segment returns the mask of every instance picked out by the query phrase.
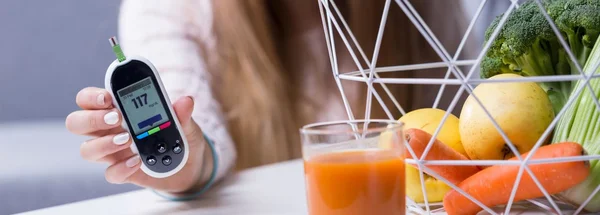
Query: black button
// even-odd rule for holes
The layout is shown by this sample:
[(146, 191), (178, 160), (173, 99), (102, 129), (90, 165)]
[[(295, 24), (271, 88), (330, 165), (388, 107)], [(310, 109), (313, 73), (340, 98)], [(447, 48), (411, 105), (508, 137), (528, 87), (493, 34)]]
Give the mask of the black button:
[(157, 161), (155, 157), (153, 156), (148, 156), (146, 160), (146, 161), (148, 165), (153, 166), (155, 164), (156, 164)]
[(157, 146), (157, 150), (159, 153), (163, 153), (167, 151), (166, 145), (163, 143), (159, 143)]
[(167, 166), (171, 164), (172, 162), (172, 160), (170, 156), (164, 156), (162, 159), (162, 163)]
[(177, 154), (181, 153), (182, 149), (180, 145), (178, 144), (177, 144), (173, 147), (173, 151), (176, 155)]

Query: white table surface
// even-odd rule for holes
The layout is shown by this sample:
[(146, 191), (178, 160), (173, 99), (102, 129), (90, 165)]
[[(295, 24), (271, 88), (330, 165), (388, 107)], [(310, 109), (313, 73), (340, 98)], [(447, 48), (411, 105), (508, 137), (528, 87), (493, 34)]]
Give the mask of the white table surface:
[[(164, 199), (151, 191), (147, 190), (134, 191), (95, 199), (78, 202), (22, 213), (22, 215), (71, 214), (84, 214), (89, 215), (104, 214), (142, 214), (146, 215), (155, 214), (172, 214), (181, 215), (185, 214), (204, 215), (235, 215), (239, 214), (250, 215), (306, 215), (307, 211), (302, 160), (294, 160), (286, 162), (258, 167), (230, 175), (199, 199), (192, 201), (177, 202)], [(515, 206), (510, 214), (527, 215), (552, 214), (542, 210), (525, 210)], [(493, 208), (499, 214), (503, 213), (503, 208)], [(480, 215), (489, 214), (482, 211)], [(573, 213), (567, 210), (562, 212)], [(446, 214), (438, 212), (433, 214)]]
[(96, 214), (168, 214), (223, 215), (227, 214), (270, 215), (302, 215), (307, 214), (302, 163), (299, 159), (287, 162), (255, 168), (231, 175), (208, 192), (202, 197), (194, 201), (176, 202), (170, 201), (158, 196), (149, 190), (141, 190), (58, 206), (22, 213), (27, 215), (66, 214), (85, 214), (89, 215)]

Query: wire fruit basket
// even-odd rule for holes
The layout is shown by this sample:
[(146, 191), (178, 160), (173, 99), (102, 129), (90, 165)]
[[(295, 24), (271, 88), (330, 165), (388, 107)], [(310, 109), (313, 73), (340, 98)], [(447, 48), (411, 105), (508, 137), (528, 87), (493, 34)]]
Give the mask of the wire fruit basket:
[[(600, 186), (596, 187), (591, 194), (582, 204), (576, 205), (566, 202), (549, 193), (541, 183), (542, 178), (538, 177), (532, 172), (530, 165), (580, 161), (598, 161), (600, 155), (584, 155), (534, 162), (530, 156), (520, 156), (517, 148), (478, 98), (473, 92), (477, 85), (488, 83), (513, 82), (539, 82), (576, 81), (581, 80), (585, 83), (573, 90), (573, 95), (565, 103), (564, 108), (557, 112), (549, 125), (531, 149), (529, 154), (535, 153), (551, 135), (560, 118), (565, 114), (567, 108), (574, 103), (575, 98), (585, 90), (590, 90), (597, 110), (600, 110), (600, 102), (589, 84), (592, 79), (597, 78), (598, 74), (586, 74), (579, 64), (577, 68), (579, 73), (575, 75), (555, 75), (499, 79), (476, 79), (483, 59), (512, 12), (519, 8), (518, 0), (507, 0), (511, 3), (499, 20), (498, 24), (476, 58), (468, 60), (458, 60), (459, 54), (468, 41), (467, 37), (473, 30), (476, 20), (480, 17), (487, 0), (481, 0), (454, 56), (450, 55), (413, 6), (409, 0), (386, 0), (377, 34), (372, 60), (368, 59), (334, 0), (318, 0), (333, 76), (341, 94), (349, 120), (355, 120), (341, 82), (342, 80), (360, 82), (368, 86), (365, 120), (369, 121), (372, 102), (378, 102), (384, 110), (390, 120), (396, 120), (392, 115), (390, 110), (383, 101), (384, 98), (390, 99), (401, 114), (407, 113), (396, 100), (386, 85), (397, 84), (440, 86), (433, 107), (437, 106), (447, 86), (453, 85), (460, 87), (448, 107), (438, 127), (432, 135), (432, 139), (421, 157), (416, 156), (410, 147), (407, 147), (413, 158), (406, 158), (406, 163), (414, 165), (418, 168), (422, 194), (427, 197), (424, 176), (431, 165), (462, 165), (485, 166), (497, 165), (518, 166), (519, 170), (507, 204), (489, 207), (463, 190), (457, 185), (434, 173), (432, 175), (482, 208), (481, 214), (586, 214), (585, 206), (600, 191)], [(517, 159), (512, 161), (506, 160), (424, 160), (431, 145), (440, 132), (442, 126), (458, 103), (463, 93), (467, 93), (480, 106)], [(399, 7), (443, 62), (377, 67), (377, 60), (390, 7)], [(378, 73), (387, 72), (414, 71), (433, 68), (448, 69), (444, 78), (381, 78)], [(430, 202), (425, 197), (423, 203), (417, 203), (407, 196), (407, 208), (409, 212), (419, 214), (447, 214), (441, 202)], [(535, 184), (544, 195), (538, 198), (515, 201), (519, 183), (526, 173), (530, 175)], [(337, 63), (336, 46), (343, 46), (348, 50), (357, 70), (349, 73), (340, 73)], [(539, 6), (540, 10), (556, 34), (571, 60), (576, 60), (564, 38), (558, 31), (557, 27), (544, 8), (541, 0), (533, 0)], [(465, 75), (459, 66), (472, 66)], [(338, 36), (343, 43), (335, 43), (334, 36)], [(373, 85), (380, 85), (384, 92), (376, 90)], [(592, 71), (597, 71), (600, 65), (594, 65)]]

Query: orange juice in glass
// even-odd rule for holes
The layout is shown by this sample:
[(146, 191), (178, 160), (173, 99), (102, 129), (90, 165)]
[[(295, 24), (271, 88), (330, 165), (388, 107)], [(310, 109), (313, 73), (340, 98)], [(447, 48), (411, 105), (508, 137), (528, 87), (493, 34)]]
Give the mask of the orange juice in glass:
[(368, 123), (358, 120), (312, 124), (304, 126), (301, 130), (308, 210), (310, 215), (388, 215), (405, 214), (405, 182), (404, 141), (402, 133), (402, 124), (394, 121), (372, 120)]

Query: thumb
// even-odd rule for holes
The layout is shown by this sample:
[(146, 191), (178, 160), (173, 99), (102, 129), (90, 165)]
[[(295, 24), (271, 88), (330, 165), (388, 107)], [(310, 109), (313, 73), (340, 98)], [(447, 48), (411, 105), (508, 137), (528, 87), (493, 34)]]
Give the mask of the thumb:
[(193, 98), (189, 96), (185, 96), (180, 98), (173, 103), (173, 108), (182, 127), (183, 131), (187, 138), (188, 142), (192, 144), (196, 143), (200, 143), (202, 139), (202, 135), (200, 135), (202, 132), (199, 126), (192, 119), (192, 115), (194, 104)]
[(192, 122), (191, 117), (193, 110), (194, 104), (194, 100), (189, 96), (179, 98), (173, 105), (173, 108), (182, 127), (183, 127), (184, 131), (190, 131), (193, 123)]

